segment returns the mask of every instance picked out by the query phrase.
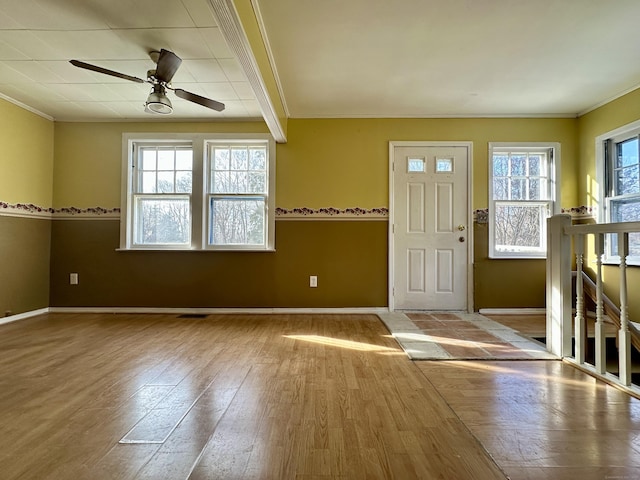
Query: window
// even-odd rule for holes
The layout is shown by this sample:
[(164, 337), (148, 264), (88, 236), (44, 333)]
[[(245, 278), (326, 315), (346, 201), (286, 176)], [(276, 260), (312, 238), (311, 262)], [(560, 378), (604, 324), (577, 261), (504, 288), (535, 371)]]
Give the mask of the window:
[(490, 143), (489, 148), (489, 257), (494, 258), (546, 258), (546, 219), (556, 210), (557, 186), (556, 170), (558, 170), (560, 149), (559, 144), (522, 144)]
[(208, 214), (209, 222), (208, 245), (260, 245), (264, 243), (265, 221), (265, 213), (268, 198), (267, 191), (267, 148), (265, 144), (244, 144), (240, 145), (211, 143), (210, 148), (209, 188), (208, 193)]
[[(603, 178), (603, 196), (600, 200), (603, 207), (599, 220), (614, 223), (621, 222), (640, 221), (640, 122), (629, 125), (599, 137), (597, 141), (597, 152), (601, 181)], [(629, 237), (629, 253), (628, 262), (634, 264), (640, 264), (640, 234), (632, 233)], [(611, 261), (619, 261), (618, 255), (617, 235), (609, 235), (606, 242), (606, 260)]]
[(123, 202), (121, 226), (121, 249), (204, 250), (228, 249), (243, 250), (272, 250), (274, 246), (274, 233), (275, 149), (273, 140), (264, 136), (228, 136), (223, 139), (210, 135), (147, 135), (125, 134), (123, 143), (124, 147)]

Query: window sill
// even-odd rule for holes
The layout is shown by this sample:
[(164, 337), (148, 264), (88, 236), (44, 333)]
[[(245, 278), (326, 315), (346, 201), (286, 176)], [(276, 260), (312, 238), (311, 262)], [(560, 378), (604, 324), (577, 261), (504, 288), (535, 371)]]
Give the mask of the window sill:
[(546, 256), (543, 257), (539, 256), (528, 256), (524, 255), (520, 256), (493, 256), (489, 255), (488, 259), (495, 260), (546, 260)]
[(247, 252), (256, 253), (263, 252), (267, 253), (276, 251), (276, 248), (253, 249), (245, 248), (226, 248), (204, 249), (174, 248), (116, 248), (115, 252), (154, 252), (171, 253), (175, 252), (184, 253), (204, 253), (227, 252)]

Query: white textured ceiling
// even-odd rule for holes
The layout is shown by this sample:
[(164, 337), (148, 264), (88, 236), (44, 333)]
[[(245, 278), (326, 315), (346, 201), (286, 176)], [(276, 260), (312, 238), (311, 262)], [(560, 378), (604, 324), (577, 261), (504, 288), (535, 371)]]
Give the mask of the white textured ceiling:
[(419, 117), (442, 116), (574, 116), (640, 85), (640, 0), (270, 0), (253, 0), (258, 4), (290, 117)]
[(57, 120), (106, 120), (129, 119), (156, 120), (161, 118), (145, 113), (143, 105), (152, 87), (148, 84), (139, 84), (77, 68), (67, 62), (74, 58), (144, 79), (148, 70), (155, 68), (148, 52), (164, 48), (174, 52), (184, 61), (172, 81), (173, 86), (226, 103), (226, 110), (220, 113), (178, 98), (168, 92), (175, 110), (170, 119), (208, 119), (261, 118), (261, 111), (244, 73), (228, 47), (216, 24), (208, 0), (0, 0), (0, 94), (22, 103)]
[[(427, 117), (450, 116), (574, 116), (640, 85), (640, 0), (251, 0), (259, 15), (288, 113), (292, 117)], [(173, 81), (174, 86), (226, 103), (226, 111), (219, 113), (170, 95), (174, 107), (173, 120), (245, 119), (261, 117), (260, 106), (240, 65), (227, 46), (213, 14), (210, 0), (0, 0), (0, 94), (59, 120), (163, 120), (142, 111), (150, 87), (72, 67), (67, 60), (76, 59), (142, 78), (153, 65), (148, 51), (164, 48), (174, 52), (184, 60)]]

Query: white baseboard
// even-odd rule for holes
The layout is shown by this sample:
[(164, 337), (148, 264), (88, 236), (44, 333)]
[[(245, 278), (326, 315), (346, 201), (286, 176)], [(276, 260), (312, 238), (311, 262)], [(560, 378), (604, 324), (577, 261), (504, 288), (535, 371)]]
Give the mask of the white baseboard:
[(167, 308), (145, 307), (51, 307), (47, 310), (51, 313), (118, 313), (141, 314), (376, 314), (387, 313), (390, 311), (385, 307), (357, 307), (335, 308)]
[(50, 309), (48, 308), (44, 308), (36, 310), (22, 313), (0, 318), (0, 325), (17, 321), (48, 313), (49, 313)]
[(480, 309), (478, 313), (485, 315), (541, 315), (546, 314), (546, 309), (544, 308), (492, 308), (486, 309)]

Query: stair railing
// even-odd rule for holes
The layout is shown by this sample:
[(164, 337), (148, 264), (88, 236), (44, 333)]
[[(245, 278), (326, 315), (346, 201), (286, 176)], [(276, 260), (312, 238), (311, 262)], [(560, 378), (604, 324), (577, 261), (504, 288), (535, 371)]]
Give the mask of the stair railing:
[[(546, 284), (547, 312), (547, 349), (553, 354), (572, 360), (578, 365), (605, 379), (626, 387), (631, 387), (631, 357), (632, 335), (637, 336), (639, 332), (629, 323), (627, 295), (627, 257), (629, 253), (629, 233), (640, 232), (640, 222), (630, 222), (583, 225), (572, 225), (571, 216), (564, 214), (554, 216), (548, 219), (547, 244), (547, 280)], [(607, 372), (606, 357), (605, 306), (603, 291), (602, 271), (605, 245), (605, 236), (609, 234), (616, 235), (620, 260), (619, 264), (620, 288), (619, 309), (620, 313), (619, 328), (617, 334), (619, 362), (617, 377)], [(585, 241), (589, 235), (594, 237), (592, 254), (595, 260), (596, 317), (595, 330), (595, 353), (594, 366), (586, 362), (585, 348), (587, 337), (587, 330), (584, 315), (584, 293), (583, 274), (585, 258)], [(575, 257), (576, 273), (576, 314), (572, 319), (571, 250), (572, 244)], [(634, 338), (636, 344), (638, 339)]]

